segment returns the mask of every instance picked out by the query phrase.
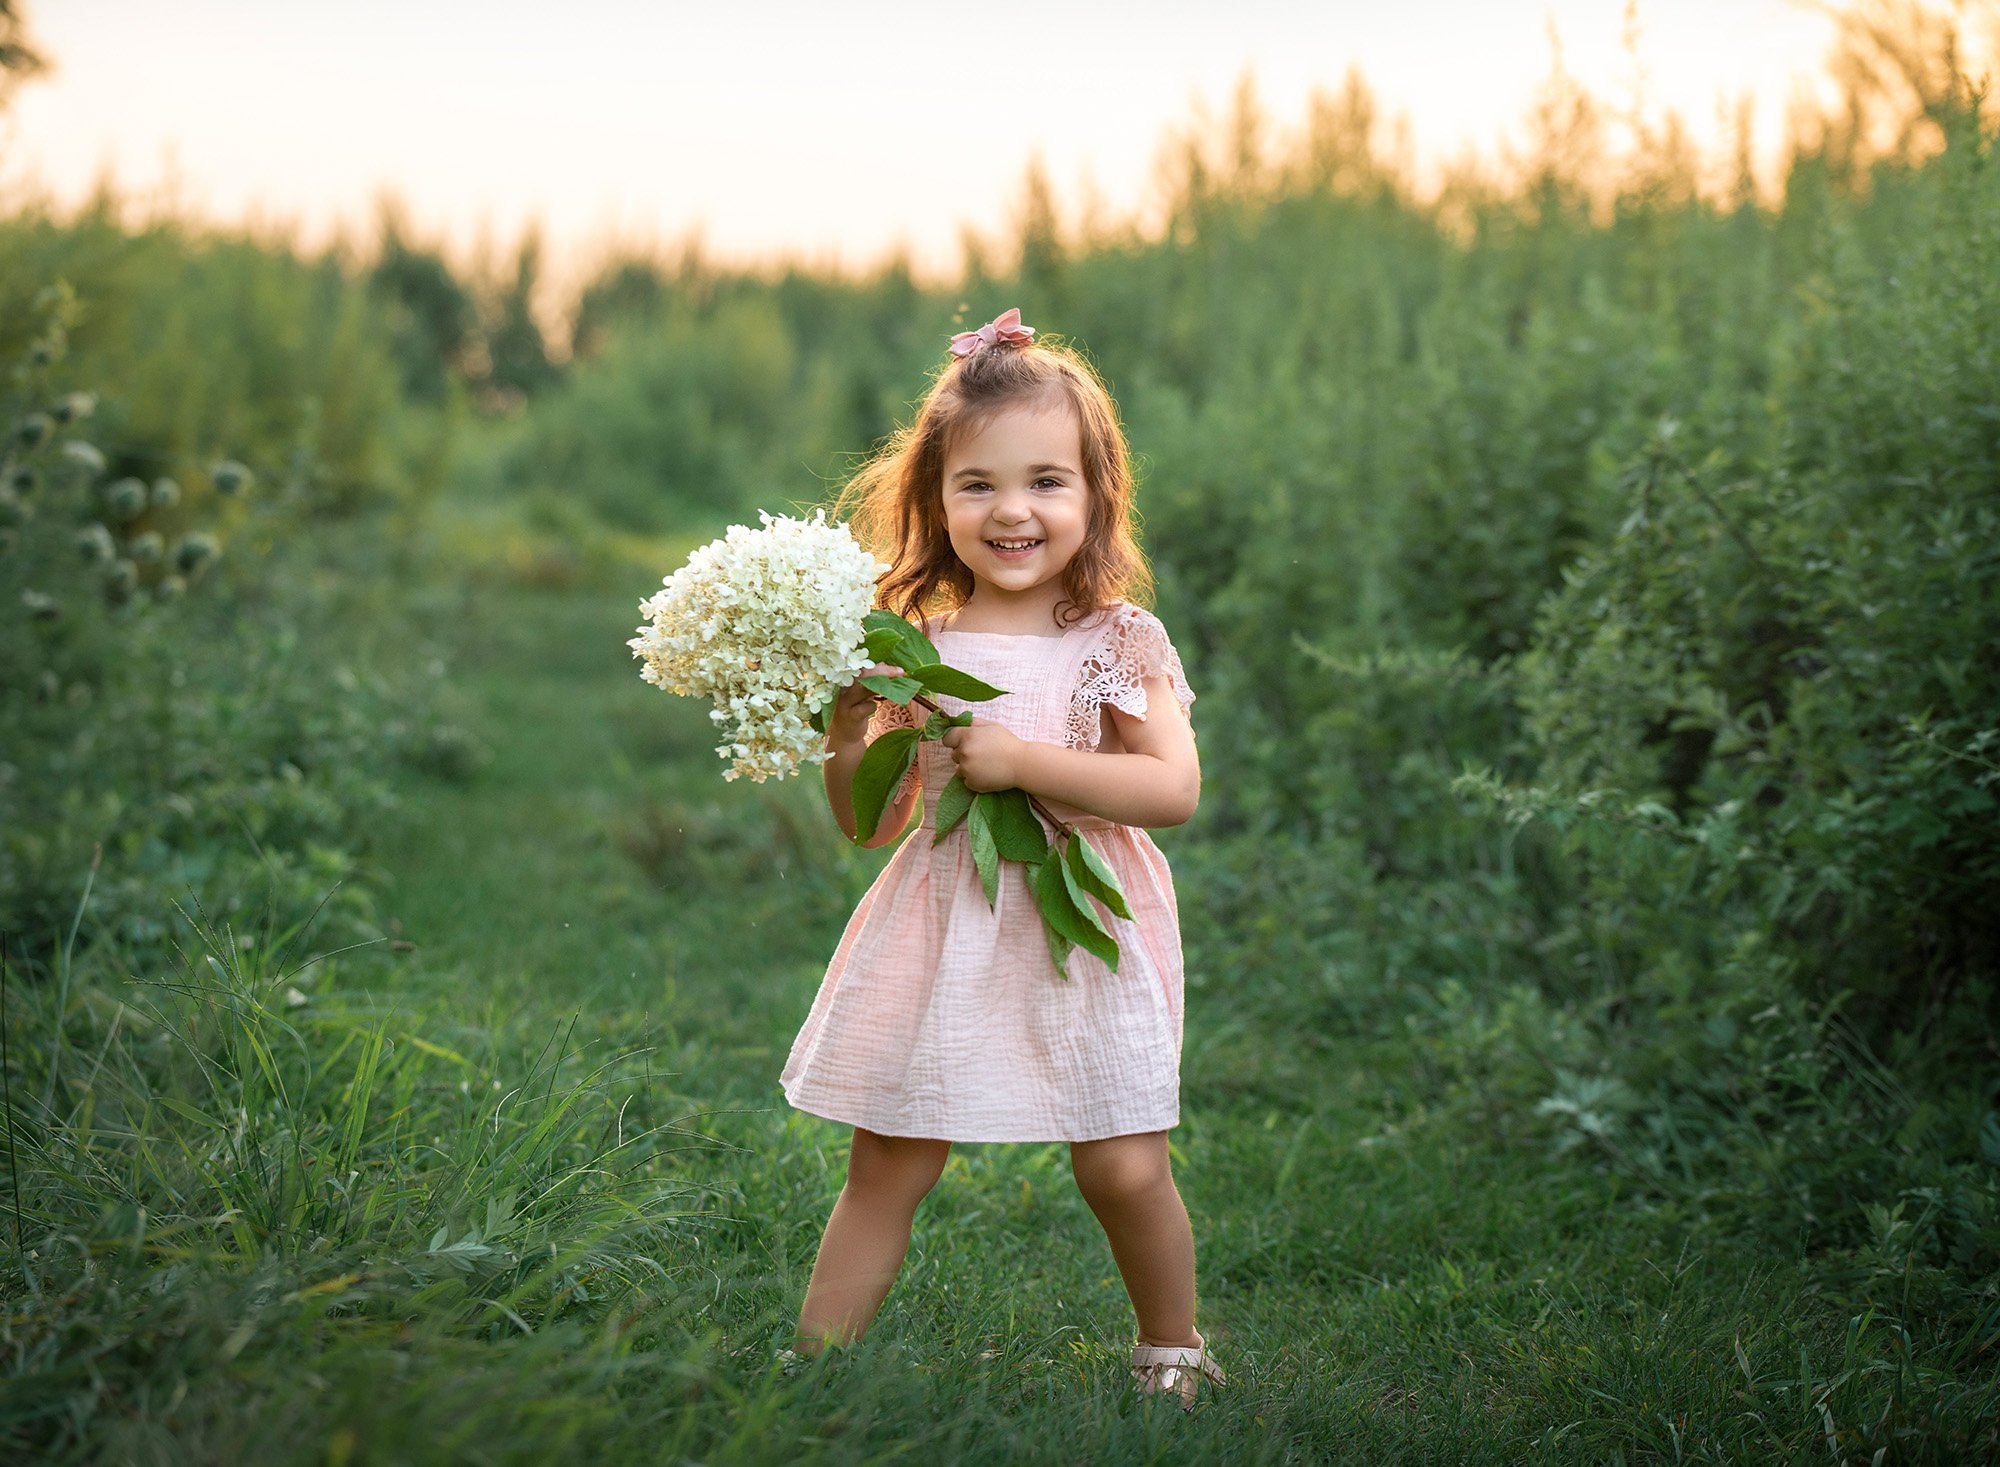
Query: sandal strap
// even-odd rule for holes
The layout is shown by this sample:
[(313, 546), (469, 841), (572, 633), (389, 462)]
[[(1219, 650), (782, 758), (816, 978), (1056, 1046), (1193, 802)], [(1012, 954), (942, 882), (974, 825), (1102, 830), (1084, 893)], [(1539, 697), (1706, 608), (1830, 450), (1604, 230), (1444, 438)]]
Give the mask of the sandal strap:
[(1226, 1378), (1220, 1368), (1210, 1356), (1205, 1345), (1197, 1347), (1169, 1347), (1134, 1344), (1131, 1354), (1131, 1365), (1135, 1368), (1159, 1366), (1175, 1366), (1196, 1368), (1218, 1385), (1227, 1384)]

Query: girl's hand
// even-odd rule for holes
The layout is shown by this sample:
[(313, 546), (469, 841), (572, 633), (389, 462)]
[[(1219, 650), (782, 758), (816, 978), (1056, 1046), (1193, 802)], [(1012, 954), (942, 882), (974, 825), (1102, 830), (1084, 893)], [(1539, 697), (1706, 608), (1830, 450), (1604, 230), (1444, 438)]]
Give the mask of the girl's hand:
[(837, 694), (833, 711), (828, 721), (828, 733), (831, 743), (849, 745), (865, 742), (868, 728), (877, 707), (884, 699), (864, 686), (859, 679), (871, 676), (901, 676), (905, 670), (898, 665), (872, 664), (856, 675), (856, 680)]
[(975, 718), (970, 725), (951, 727), (942, 735), (941, 742), (952, 754), (958, 775), (968, 788), (978, 793), (1012, 788), (1018, 783), (1017, 760), (1024, 742), (1004, 726)]

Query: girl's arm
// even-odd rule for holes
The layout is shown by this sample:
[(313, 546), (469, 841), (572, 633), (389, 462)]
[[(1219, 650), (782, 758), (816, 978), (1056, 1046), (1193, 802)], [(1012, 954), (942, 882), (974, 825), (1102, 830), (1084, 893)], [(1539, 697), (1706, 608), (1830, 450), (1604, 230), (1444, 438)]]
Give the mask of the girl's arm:
[[(868, 746), (866, 732), (874, 711), (882, 700), (861, 685), (858, 679), (839, 694), (828, 727), (827, 746), (834, 756), (821, 765), (827, 797), (837, 823), (851, 842), (857, 827), (852, 800), (852, 779)], [(876, 848), (894, 841), (902, 833), (919, 795), (914, 784), (909, 794), (892, 800), (884, 811), (874, 837), (863, 844), (863, 848)], [(900, 676), (902, 669), (893, 665), (875, 664), (864, 670), (861, 676)]]
[(998, 725), (979, 723), (946, 732), (944, 742), (952, 748), (960, 774), (975, 791), (1016, 787), (1123, 824), (1153, 829), (1181, 824), (1191, 817), (1198, 805), (1201, 775), (1192, 730), (1165, 675), (1144, 678), (1148, 715), (1140, 720), (1107, 703), (1127, 753), (1078, 750), (1019, 738)]

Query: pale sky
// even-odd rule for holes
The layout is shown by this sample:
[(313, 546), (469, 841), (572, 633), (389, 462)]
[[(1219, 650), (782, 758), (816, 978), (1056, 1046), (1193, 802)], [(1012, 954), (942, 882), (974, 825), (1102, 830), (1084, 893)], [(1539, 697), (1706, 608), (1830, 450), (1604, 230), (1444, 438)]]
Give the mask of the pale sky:
[[(1552, 23), (1569, 72), (1613, 103), (1633, 96), (1624, 0), (1268, 0), (941, 4), (574, 0), (563, 6), (488, 0), (26, 0), (28, 34), (55, 63), (54, 75), (25, 86), (0, 126), (0, 201), (37, 188), (68, 208), (106, 171), (137, 204), (169, 196), (219, 222), (283, 221), (314, 247), (345, 222), (366, 238), (380, 191), (399, 194), (418, 233), (464, 262), (483, 238), (505, 256), (530, 220), (541, 221), (558, 281), (568, 284), (616, 241), (671, 250), (694, 229), (715, 257), (864, 267), (901, 242), (928, 273), (953, 267), (964, 223), (997, 240), (1017, 207), (1025, 165), (1037, 153), (1066, 204), (1092, 191), (1113, 214), (1145, 217), (1155, 156), (1168, 129), (1191, 122), (1198, 103), (1220, 115), (1247, 67), (1276, 128), (1298, 124), (1313, 88), (1333, 89), (1358, 65), (1389, 115), (1405, 114), (1424, 165), (1518, 143), (1535, 88), (1550, 72)], [(1644, 103), (1678, 111), (1698, 139), (1721, 150), (1726, 108), (1751, 93), (1760, 146), (1776, 146), (1789, 94), (1819, 84), (1832, 24), (1799, 0), (1637, 0)]]

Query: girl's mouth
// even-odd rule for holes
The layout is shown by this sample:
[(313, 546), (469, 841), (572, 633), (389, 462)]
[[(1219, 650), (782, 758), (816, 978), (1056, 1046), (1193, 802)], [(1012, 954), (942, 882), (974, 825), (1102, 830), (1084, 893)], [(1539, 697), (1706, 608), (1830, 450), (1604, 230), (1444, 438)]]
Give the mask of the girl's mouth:
[(1004, 560), (1019, 560), (1027, 558), (1039, 547), (1042, 541), (1038, 539), (987, 540), (986, 542), (998, 558)]

